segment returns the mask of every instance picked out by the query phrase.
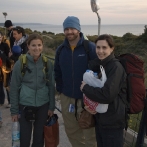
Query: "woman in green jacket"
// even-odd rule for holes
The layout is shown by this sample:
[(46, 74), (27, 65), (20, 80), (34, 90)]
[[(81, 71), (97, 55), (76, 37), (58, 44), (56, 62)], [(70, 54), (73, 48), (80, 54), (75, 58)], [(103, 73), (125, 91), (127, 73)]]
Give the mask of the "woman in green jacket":
[[(31, 34), (33, 35), (30, 35), (27, 41), (28, 51), (29, 52), (25, 55), (20, 56), (26, 61), (25, 65), (22, 64), (21, 58), (16, 62), (13, 69), (11, 82), (10, 87), (10, 93), (11, 111), (12, 121), (19, 121), (20, 123), (20, 146), (23, 147), (29, 147), (30, 145), (31, 136), (32, 132), (32, 127), (33, 129), (33, 140), (32, 147), (43, 147), (44, 143), (43, 128), (46, 122), (48, 115), (52, 117), (55, 106), (55, 87), (53, 73), (53, 66), (51, 62), (52, 61), (47, 60), (45, 64), (44, 57), (45, 56), (41, 55), (41, 54), (43, 50), (43, 41), (40, 35), (36, 34)], [(46, 63), (46, 68), (45, 66)]]

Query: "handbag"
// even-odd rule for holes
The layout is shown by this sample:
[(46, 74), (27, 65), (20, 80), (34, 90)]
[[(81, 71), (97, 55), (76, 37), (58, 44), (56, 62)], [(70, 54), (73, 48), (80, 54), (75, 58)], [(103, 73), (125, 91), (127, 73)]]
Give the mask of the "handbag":
[(59, 129), (58, 118), (57, 114), (52, 115), (54, 116), (48, 118), (47, 122), (44, 127), (44, 133), (45, 143), (45, 147), (57, 147), (59, 143)]
[(95, 120), (94, 115), (93, 115), (84, 109), (81, 113), (80, 117), (78, 121), (80, 128), (84, 129), (88, 129), (94, 127), (95, 125)]
[(36, 114), (37, 108), (33, 106), (26, 106), (24, 107), (25, 119), (28, 121), (35, 121), (37, 119)]

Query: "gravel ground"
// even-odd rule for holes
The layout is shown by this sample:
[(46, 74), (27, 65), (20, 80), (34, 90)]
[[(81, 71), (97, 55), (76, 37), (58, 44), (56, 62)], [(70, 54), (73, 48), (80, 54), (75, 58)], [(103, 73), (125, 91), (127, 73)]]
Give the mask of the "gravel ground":
[[(0, 147), (11, 147), (12, 142), (11, 139), (11, 127), (12, 125), (10, 113), (10, 109), (8, 108), (6, 108), (7, 100), (5, 105), (1, 106), (0, 105), (0, 110), (2, 113), (2, 117), (3, 123), (1, 128), (0, 129)], [(58, 147), (71, 147), (71, 144), (70, 144), (68, 139), (64, 130), (64, 124), (61, 113), (56, 110), (55, 113), (58, 114), (59, 120), (58, 118), (59, 124), (59, 130), (60, 136), (59, 134), (60, 138), (60, 141)]]

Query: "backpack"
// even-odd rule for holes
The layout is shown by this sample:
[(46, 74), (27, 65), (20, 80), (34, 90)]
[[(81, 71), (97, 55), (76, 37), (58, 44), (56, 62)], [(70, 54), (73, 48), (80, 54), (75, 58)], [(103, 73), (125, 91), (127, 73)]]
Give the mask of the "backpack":
[(135, 55), (134, 54), (126, 53), (128, 54), (123, 54), (116, 57), (122, 65), (126, 72), (127, 76), (126, 80), (127, 86), (126, 93), (127, 91), (127, 97), (125, 101), (124, 99), (125, 104), (127, 104), (128, 108), (127, 113), (130, 114), (136, 114), (140, 112), (144, 109), (145, 104), (146, 90), (144, 83), (144, 68), (143, 66), (144, 62)]
[[(21, 71), (22, 77), (24, 77), (26, 70), (30, 73), (32, 72), (27, 66), (27, 59), (26, 54), (21, 54), (19, 57), (19, 59), (21, 63)], [(49, 59), (44, 55), (42, 55), (42, 59), (44, 67), (43, 70), (43, 72), (46, 76), (46, 81), (47, 79), (48, 68), (48, 64), (47, 64)]]

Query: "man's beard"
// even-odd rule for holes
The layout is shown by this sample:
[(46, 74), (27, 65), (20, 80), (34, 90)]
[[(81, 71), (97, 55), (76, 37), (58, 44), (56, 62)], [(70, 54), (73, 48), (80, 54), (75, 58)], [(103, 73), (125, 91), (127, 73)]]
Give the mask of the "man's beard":
[[(79, 36), (79, 33), (77, 33), (75, 34), (75, 33), (71, 33), (66, 35), (67, 40), (72, 41), (76, 40), (78, 37)], [(72, 35), (71, 37), (70, 35)], [(69, 36), (70, 36), (70, 37)]]

